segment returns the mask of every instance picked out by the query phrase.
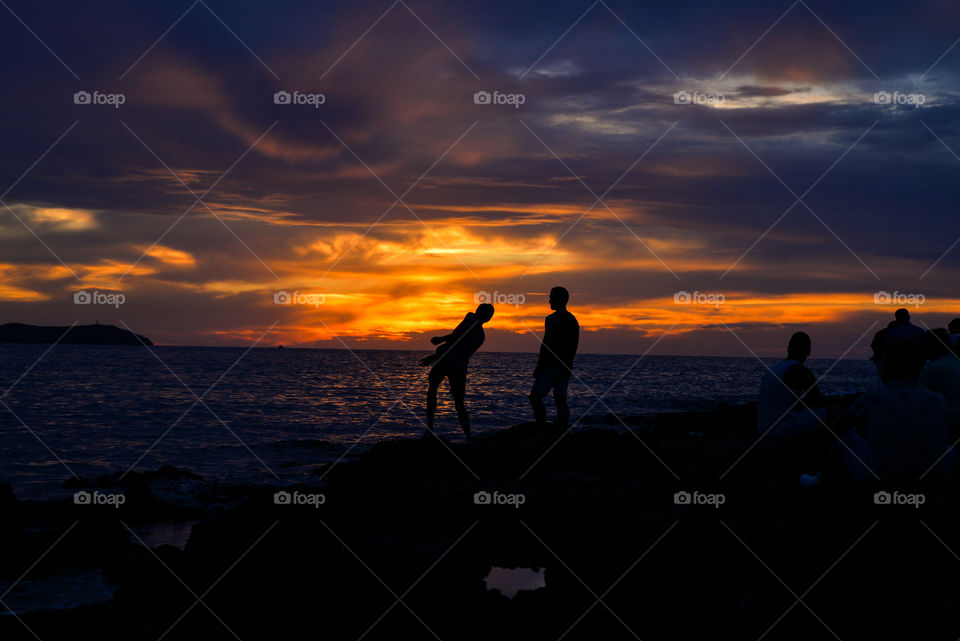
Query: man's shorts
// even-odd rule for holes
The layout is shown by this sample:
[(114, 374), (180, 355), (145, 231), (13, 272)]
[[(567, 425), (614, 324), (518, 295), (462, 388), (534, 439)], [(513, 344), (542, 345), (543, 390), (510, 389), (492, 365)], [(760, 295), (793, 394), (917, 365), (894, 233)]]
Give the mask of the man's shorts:
[(448, 378), (450, 391), (452, 396), (462, 398), (465, 396), (466, 388), (467, 368), (454, 365), (447, 365), (441, 362), (439, 363), (430, 370), (429, 379), (431, 385), (439, 386), (443, 379)]
[(571, 374), (564, 370), (557, 368), (547, 368), (542, 370), (535, 382), (530, 394), (540, 397), (545, 397), (552, 389), (554, 394), (555, 399), (565, 399), (567, 395), (568, 386)]

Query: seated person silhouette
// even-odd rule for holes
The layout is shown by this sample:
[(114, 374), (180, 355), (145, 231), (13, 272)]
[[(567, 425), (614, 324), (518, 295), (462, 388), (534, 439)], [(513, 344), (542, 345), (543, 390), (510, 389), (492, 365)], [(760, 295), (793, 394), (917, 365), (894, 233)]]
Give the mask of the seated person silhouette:
[(805, 332), (795, 332), (789, 340), (786, 359), (775, 365), (765, 374), (761, 382), (758, 404), (758, 428), (761, 434), (769, 434), (774, 437), (791, 438), (806, 437), (816, 433), (827, 419), (826, 401), (817, 386), (815, 376), (804, 364), (811, 352), (812, 345), (810, 337)]
[(953, 351), (950, 345), (950, 336), (947, 329), (939, 328), (927, 332), (926, 339), (926, 356), (928, 361), (921, 371), (919, 378), (919, 383), (928, 389), (945, 397), (950, 413), (950, 425), (951, 441), (960, 437), (960, 359)]
[(569, 421), (570, 412), (567, 402), (567, 391), (579, 340), (579, 325), (574, 315), (566, 309), (569, 299), (569, 293), (564, 287), (555, 287), (550, 291), (549, 302), (550, 308), (556, 311), (545, 318), (545, 331), (533, 376), (536, 380), (529, 395), (537, 427), (541, 433), (546, 433), (546, 410), (542, 399), (552, 390), (557, 410), (556, 427), (557, 431), (565, 431)]
[(429, 383), (427, 397), (427, 428), (433, 431), (437, 402), (437, 391), (444, 378), (448, 379), (450, 392), (453, 398), (460, 425), (469, 441), (471, 437), (469, 418), (465, 405), (467, 371), (469, 359), (481, 346), (485, 339), (483, 324), (489, 321), (494, 315), (494, 308), (491, 304), (483, 303), (478, 306), (475, 312), (468, 312), (463, 320), (450, 334), (431, 338), (431, 343), (439, 346), (435, 352), (420, 361), (420, 365), (432, 365), (429, 375)]
[(943, 473), (952, 463), (952, 457), (944, 457), (947, 447), (949, 412), (945, 398), (917, 383), (925, 357), (910, 333), (888, 336), (882, 388), (866, 391), (851, 407), (838, 427), (848, 431), (844, 440), (855, 456), (849, 451), (841, 452), (850, 476), (856, 481), (873, 480), (871, 471), (885, 481), (915, 481), (924, 476), (937, 464), (936, 474)]
[(925, 330), (911, 322), (909, 311), (903, 307), (895, 311), (895, 319), (896, 323), (887, 333), (885, 343), (889, 344), (892, 339), (900, 342), (909, 341), (912, 345), (914, 349), (921, 353), (923, 352), (925, 340)]
[(837, 435), (844, 441), (832, 449), (816, 475), (802, 474), (798, 480), (802, 486), (812, 486), (843, 480), (862, 482), (879, 480), (913, 483), (926, 476), (939, 477), (949, 474), (956, 463), (956, 453), (948, 450), (948, 407), (944, 397), (919, 384), (917, 380), (924, 363), (924, 356), (911, 336), (902, 334), (886, 340), (882, 386), (864, 392), (835, 423)]
[(882, 367), (884, 355), (884, 348), (888, 332), (899, 324), (897, 320), (892, 320), (883, 328), (876, 332), (870, 346), (872, 350), (872, 355), (870, 360), (874, 363), (879, 377)]
[(950, 335), (950, 345), (954, 352), (960, 354), (960, 318), (955, 318), (950, 321), (947, 328)]

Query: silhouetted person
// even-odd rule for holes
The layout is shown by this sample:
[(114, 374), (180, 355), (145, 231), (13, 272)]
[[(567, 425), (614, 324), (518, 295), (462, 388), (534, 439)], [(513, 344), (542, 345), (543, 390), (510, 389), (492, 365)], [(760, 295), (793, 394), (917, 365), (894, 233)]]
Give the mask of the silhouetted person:
[[(867, 391), (857, 399), (844, 417), (841, 427), (848, 429), (845, 441), (856, 457), (846, 450), (842, 455), (852, 479), (859, 481), (873, 479), (872, 471), (883, 480), (916, 481), (928, 471), (946, 451), (948, 431), (948, 408), (944, 397), (918, 384), (917, 380), (925, 361), (924, 356), (910, 332), (895, 333), (893, 329), (886, 340), (882, 387)], [(942, 470), (946, 464), (945, 458), (940, 465)]]
[(762, 435), (768, 433), (772, 436), (789, 438), (806, 437), (814, 434), (827, 418), (826, 400), (817, 387), (815, 376), (804, 364), (811, 352), (811, 338), (805, 332), (796, 332), (790, 338), (785, 359), (770, 368), (761, 381), (757, 414), (759, 431)]
[(489, 321), (494, 315), (494, 308), (491, 304), (483, 303), (478, 306), (475, 312), (467, 313), (463, 320), (450, 334), (431, 338), (431, 343), (439, 346), (434, 354), (426, 357), (420, 361), (420, 365), (432, 365), (429, 375), (429, 384), (427, 396), (427, 425), (429, 430), (433, 431), (437, 402), (437, 391), (444, 378), (448, 379), (450, 392), (453, 398), (460, 425), (469, 440), (471, 436), (469, 418), (465, 405), (466, 381), (469, 358), (480, 348), (485, 339), (483, 324)]
[(948, 325), (948, 331), (950, 335), (950, 344), (955, 353), (960, 353), (960, 318), (953, 318)]
[(924, 346), (924, 330), (910, 322), (910, 315), (908, 309), (900, 308), (894, 314), (895, 320), (890, 322), (885, 329), (880, 330), (875, 335), (871, 345), (873, 352), (872, 360), (877, 368), (882, 382), (883, 376), (883, 364), (885, 360), (886, 346), (891, 335), (895, 335), (899, 341), (910, 341), (916, 350), (922, 353)]
[(940, 328), (927, 332), (925, 347), (928, 361), (920, 373), (919, 383), (932, 391), (944, 396), (950, 411), (950, 422), (951, 434), (953, 438), (960, 436), (960, 360), (950, 347), (950, 336), (947, 329)]
[(542, 434), (546, 431), (546, 410), (542, 399), (552, 390), (557, 410), (556, 426), (557, 430), (565, 430), (569, 422), (570, 413), (567, 401), (567, 391), (579, 340), (579, 325), (574, 315), (566, 309), (569, 299), (569, 293), (564, 287), (555, 287), (550, 291), (549, 302), (550, 308), (556, 311), (545, 318), (545, 330), (537, 364), (533, 373), (535, 381), (529, 396), (536, 423)]
[(899, 308), (895, 313), (896, 325), (888, 330), (886, 341), (888, 344), (892, 338), (903, 343), (905, 341), (910, 342), (913, 349), (922, 354), (924, 347), (926, 333), (924, 329), (910, 322), (910, 315), (908, 310), (904, 308)]
[(879, 375), (882, 370), (884, 355), (884, 348), (887, 335), (890, 330), (898, 325), (898, 321), (892, 320), (883, 328), (876, 332), (870, 346), (873, 353), (870, 360), (873, 361)]

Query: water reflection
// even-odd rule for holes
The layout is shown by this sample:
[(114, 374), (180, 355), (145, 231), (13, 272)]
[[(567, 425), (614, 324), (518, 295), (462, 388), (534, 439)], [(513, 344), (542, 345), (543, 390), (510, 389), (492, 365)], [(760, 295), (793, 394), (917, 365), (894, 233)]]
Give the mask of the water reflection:
[(508, 598), (513, 599), (520, 590), (534, 590), (545, 587), (545, 568), (508, 568), (493, 566), (485, 579), (487, 590), (496, 590)]
[[(91, 606), (106, 602), (112, 598), (116, 589), (107, 582), (100, 570), (66, 572), (48, 577), (36, 579), (25, 578), (14, 586), (3, 598), (5, 604), (9, 610), (0, 612), (0, 616), (10, 615), (10, 611), (19, 615), (40, 610), (61, 610), (81, 606)], [(0, 594), (9, 588), (0, 583)]]
[[(137, 470), (153, 470), (166, 463), (201, 474), (209, 480), (242, 483), (275, 481), (262, 460), (288, 483), (309, 481), (313, 467), (337, 460), (349, 447), (354, 454), (381, 440), (421, 435), (426, 370), (415, 365), (426, 352), (358, 350), (362, 363), (347, 350), (271, 349), (212, 348), (158, 347), (154, 352), (177, 374), (176, 378), (145, 349), (128, 347), (57, 345), (37, 364), (48, 345), (1, 345), (0, 350), (0, 389), (14, 388), (3, 400), (15, 414), (0, 411), (0, 478), (12, 482), (20, 498), (36, 498), (41, 491), (56, 491), (69, 473), (50, 453), (52, 449), (75, 473), (90, 479), (121, 471), (138, 461)], [(661, 411), (709, 409), (718, 402), (734, 403), (754, 399), (765, 367), (753, 358), (646, 357), (581, 354), (577, 359), (578, 379), (571, 382), (571, 413), (612, 411), (624, 417)], [(479, 434), (531, 418), (527, 393), (537, 354), (480, 352), (471, 362), (469, 407), (474, 431)], [(870, 361), (807, 361), (816, 374), (831, 369), (820, 385), (825, 394), (872, 387), (876, 372)], [(460, 438), (448, 393), (440, 396), (440, 434)], [(594, 396), (580, 384), (580, 378), (593, 389), (607, 389), (603, 408), (593, 408)], [(216, 415), (199, 405), (178, 378), (197, 391), (213, 388), (203, 400)], [(387, 420), (381, 420), (392, 402), (397, 404)]]
[(183, 549), (189, 539), (195, 521), (185, 523), (169, 521), (162, 521), (144, 526), (132, 528), (134, 532), (144, 544), (151, 548), (155, 548), (164, 545), (168, 545)]

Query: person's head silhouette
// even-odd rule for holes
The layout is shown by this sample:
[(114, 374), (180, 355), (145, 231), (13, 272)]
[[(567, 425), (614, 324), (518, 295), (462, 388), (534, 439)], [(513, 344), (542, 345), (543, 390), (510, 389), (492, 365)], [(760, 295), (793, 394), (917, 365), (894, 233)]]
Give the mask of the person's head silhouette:
[(943, 328), (936, 329), (927, 331), (925, 335), (924, 348), (925, 353), (928, 360), (932, 361), (944, 355), (950, 354), (950, 336), (948, 330)]
[(486, 323), (493, 317), (494, 313), (494, 305), (487, 303), (481, 303), (477, 308), (475, 314), (479, 319), (481, 323)]
[(550, 308), (559, 311), (565, 310), (570, 297), (568, 290), (566, 288), (558, 286), (551, 289), (549, 299)]
[(796, 332), (791, 337), (788, 344), (787, 358), (791, 360), (795, 360), (803, 363), (809, 356), (811, 352), (811, 338), (804, 332)]
[(950, 334), (960, 334), (960, 318), (953, 318), (948, 325), (948, 330)]
[(895, 311), (895, 317), (896, 321), (900, 324), (905, 324), (909, 323), (910, 319), (910, 315), (908, 310), (904, 308), (901, 308)]

